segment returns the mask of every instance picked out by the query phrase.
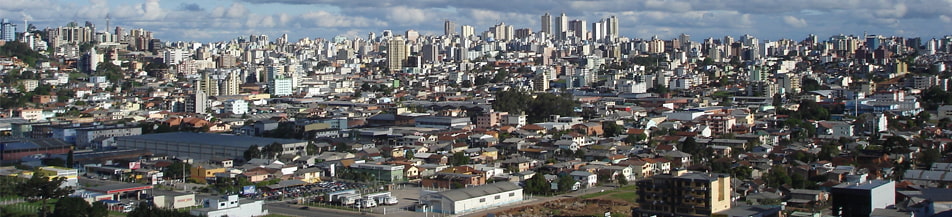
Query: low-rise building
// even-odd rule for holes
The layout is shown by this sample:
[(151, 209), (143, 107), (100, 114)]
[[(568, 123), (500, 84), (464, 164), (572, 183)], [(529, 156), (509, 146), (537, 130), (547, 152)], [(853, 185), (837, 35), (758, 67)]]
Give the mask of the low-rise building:
[(426, 212), (433, 212), (451, 214), (459, 214), (481, 209), (499, 206), (518, 202), (523, 200), (523, 188), (511, 182), (503, 181), (470, 188), (464, 188), (438, 192), (433, 192), (425, 193), (420, 196), (419, 202), (421, 206), (419, 210)]
[(403, 173), (404, 165), (382, 165), (362, 163), (353, 164), (349, 167), (353, 170), (357, 172), (367, 172), (378, 181), (387, 182), (394, 182), (403, 181), (405, 177)]
[(205, 199), (202, 204), (203, 208), (190, 210), (190, 214), (196, 216), (218, 217), (222, 217), (226, 216), (231, 217), (250, 217), (267, 215), (268, 211), (263, 208), (263, 201), (240, 201), (238, 195), (231, 195), (220, 198), (214, 199)]

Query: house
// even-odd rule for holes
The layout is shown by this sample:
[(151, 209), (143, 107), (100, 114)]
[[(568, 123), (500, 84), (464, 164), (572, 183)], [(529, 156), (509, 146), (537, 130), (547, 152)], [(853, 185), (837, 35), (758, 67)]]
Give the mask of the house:
[(816, 124), (816, 134), (818, 138), (837, 139), (843, 137), (853, 137), (854, 133), (853, 125), (848, 122), (840, 121), (817, 121)]
[(518, 157), (514, 157), (509, 159), (504, 160), (500, 163), (503, 168), (507, 168), (510, 172), (520, 172), (529, 170), (532, 160), (526, 157), (520, 157), (522, 156)]
[(597, 175), (593, 173), (586, 171), (574, 171), (568, 174), (574, 178), (578, 182), (582, 183), (583, 187), (590, 188), (590, 187), (594, 187), (597, 183)]
[(407, 181), (408, 180), (414, 180), (420, 178), (420, 173), (421, 168), (416, 166), (405, 166), (404, 171), (404, 175)]
[(588, 123), (577, 124), (572, 126), (572, 129), (577, 131), (586, 135), (595, 135), (599, 136), (603, 134), (604, 132), (603, 128), (601, 123), (593, 122), (586, 122)]
[(209, 179), (214, 179), (216, 173), (222, 173), (226, 171), (226, 168), (205, 164), (197, 164), (190, 168), (190, 177), (195, 181), (199, 183), (205, 183)]
[(247, 178), (251, 182), (258, 182), (281, 176), (280, 170), (276, 169), (259, 167), (260, 168), (255, 168), (249, 169), (242, 173), (241, 175)]
[(427, 187), (446, 188), (456, 188), (478, 186), (486, 183), (486, 178), (485, 173), (468, 166), (460, 166), (456, 167), (453, 167), (442, 170), (431, 176), (422, 179), (421, 186)]
[(310, 168), (301, 169), (294, 171), (294, 177), (299, 180), (309, 183), (316, 183), (321, 181), (321, 174), (323, 174), (323, 169), (315, 167)]

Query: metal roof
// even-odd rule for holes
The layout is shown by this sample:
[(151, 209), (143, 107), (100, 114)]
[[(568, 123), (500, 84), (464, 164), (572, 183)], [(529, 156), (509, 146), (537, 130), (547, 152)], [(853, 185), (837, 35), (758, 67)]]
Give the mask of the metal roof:
[(523, 188), (511, 182), (507, 182), (499, 182), (468, 188), (464, 188), (451, 190), (437, 193), (440, 195), (449, 199), (453, 201), (458, 201), (490, 195), (522, 189)]
[(307, 142), (303, 140), (282, 139), (274, 138), (240, 136), (221, 134), (202, 133), (180, 132), (148, 134), (130, 136), (116, 137), (116, 141), (129, 140), (146, 140), (159, 141), (173, 143), (202, 144), (220, 146), (245, 147), (249, 147), (253, 145), (257, 145), (263, 147), (276, 142), (281, 144), (302, 143)]

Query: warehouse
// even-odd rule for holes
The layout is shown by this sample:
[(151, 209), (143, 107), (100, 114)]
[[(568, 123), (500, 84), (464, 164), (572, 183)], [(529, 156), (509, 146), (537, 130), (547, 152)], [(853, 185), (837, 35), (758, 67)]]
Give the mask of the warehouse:
[(180, 132), (175, 132), (171, 133), (164, 133), (119, 137), (115, 138), (116, 143), (119, 148), (128, 149), (145, 149), (155, 154), (164, 154), (181, 158), (190, 158), (201, 161), (210, 159), (214, 157), (220, 158), (224, 157), (228, 157), (236, 159), (242, 159), (244, 151), (248, 150), (249, 147), (256, 145), (260, 148), (276, 143), (282, 144), (283, 148), (282, 154), (296, 154), (304, 151), (308, 141), (299, 140), (268, 138), (260, 137), (238, 136), (219, 134)]
[(419, 202), (423, 205), (418, 210), (426, 212), (433, 212), (449, 214), (459, 214), (482, 209), (518, 202), (523, 200), (523, 188), (511, 182), (503, 181), (474, 187), (457, 189), (447, 191), (426, 193), (421, 194)]

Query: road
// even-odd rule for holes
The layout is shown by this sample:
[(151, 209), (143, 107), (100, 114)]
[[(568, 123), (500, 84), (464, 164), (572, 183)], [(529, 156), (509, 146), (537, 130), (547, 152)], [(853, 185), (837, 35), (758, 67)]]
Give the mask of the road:
[[(341, 217), (360, 216), (359, 213), (341, 210), (330, 209), (326, 208), (310, 207), (306, 209), (302, 209), (297, 207), (292, 207), (288, 204), (283, 202), (275, 202), (273, 203), (266, 203), (265, 207), (269, 212), (269, 213), (285, 215), (303, 217), (309, 217), (313, 216), (322, 217)], [(366, 216), (381, 216), (379, 215), (375, 215), (367, 214)]]

